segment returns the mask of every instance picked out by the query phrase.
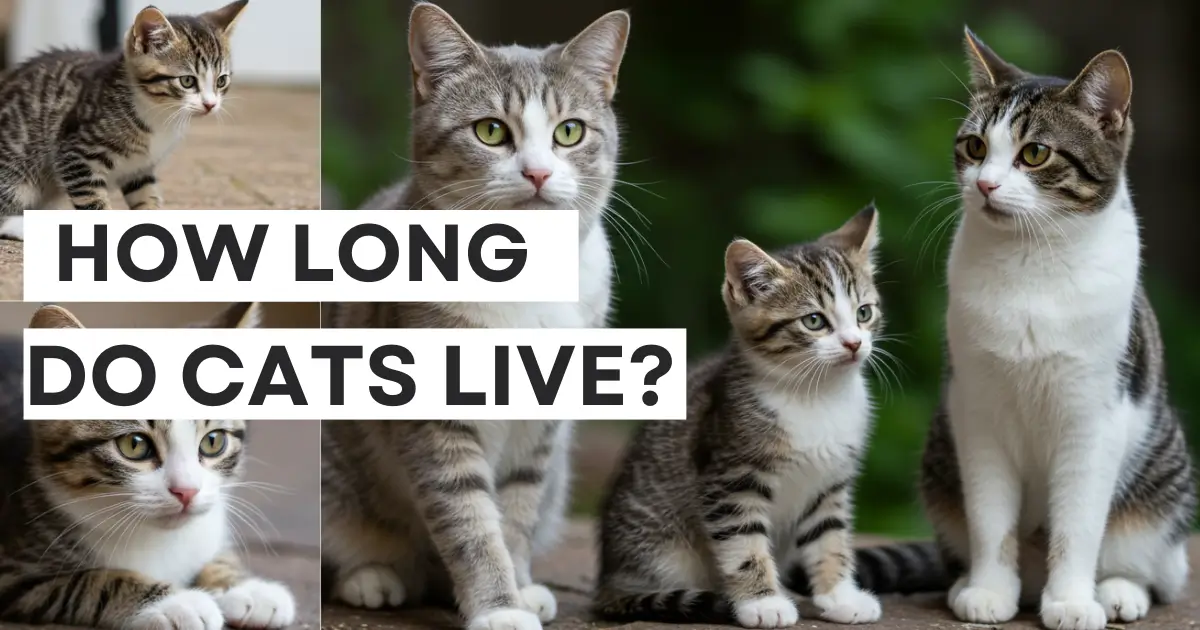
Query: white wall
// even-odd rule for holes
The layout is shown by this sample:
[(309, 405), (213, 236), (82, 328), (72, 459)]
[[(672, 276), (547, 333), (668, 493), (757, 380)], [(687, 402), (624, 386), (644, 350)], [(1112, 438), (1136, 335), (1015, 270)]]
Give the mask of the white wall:
[[(240, 82), (296, 84), (320, 84), (320, 0), (251, 0), (238, 22), (233, 38), (233, 49), (235, 68)], [(11, 29), (10, 58), (17, 61), (51, 47), (97, 48), (96, 23), (102, 11), (101, 0), (19, 0)], [(228, 0), (149, 0), (166, 13), (199, 13), (222, 6)], [(147, 0), (122, 0), (122, 17), (126, 28), (138, 11), (147, 5)]]

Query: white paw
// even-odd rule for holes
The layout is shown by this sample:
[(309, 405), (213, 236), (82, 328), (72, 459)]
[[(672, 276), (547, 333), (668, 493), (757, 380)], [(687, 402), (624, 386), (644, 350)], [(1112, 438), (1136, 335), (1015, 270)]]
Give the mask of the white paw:
[(224, 627), (225, 621), (220, 608), (211, 594), (200, 590), (185, 590), (168, 596), (140, 610), (130, 622), (131, 626), (134, 630), (219, 630)]
[(1124, 578), (1114, 577), (1102, 581), (1097, 587), (1097, 599), (1106, 612), (1107, 617), (1110, 622), (1122, 621), (1127, 622), (1137, 621), (1145, 617), (1148, 613), (1151, 603), (1149, 592), (1143, 587)]
[(798, 611), (793, 601), (787, 597), (779, 595), (774, 595), (740, 603), (735, 606), (735, 618), (740, 625), (747, 628), (775, 628), (791, 626), (795, 625), (799, 619)]
[(5, 217), (0, 222), (0, 238), (19, 241), (23, 241), (23, 216)]
[(217, 597), (217, 601), (228, 625), (236, 628), (259, 629), (281, 628), (292, 624), (295, 619), (295, 602), (291, 593), (283, 584), (252, 578), (237, 585)]
[(543, 585), (531, 584), (521, 589), (520, 594), (523, 608), (537, 615), (540, 621), (544, 623), (553, 620), (557, 614), (557, 602), (551, 591)]
[(338, 585), (337, 594), (342, 601), (352, 606), (371, 609), (377, 609), (385, 606), (398, 607), (404, 603), (406, 596), (406, 591), (395, 570), (385, 565), (365, 565), (355, 570)]
[(492, 611), (478, 615), (468, 623), (468, 630), (541, 630), (542, 626), (537, 616), (527, 610), (505, 608)]
[(992, 590), (979, 587), (965, 586), (960, 589), (951, 605), (952, 610), (958, 619), (971, 623), (993, 624), (1004, 623), (1012, 619), (1018, 613), (1018, 594), (1003, 594)]
[(1041, 608), (1041, 617), (1043, 625), (1051, 630), (1104, 630), (1107, 624), (1105, 610), (1097, 601), (1086, 599), (1069, 601), (1044, 599)]
[(869, 623), (877, 621), (881, 615), (881, 605), (876, 597), (853, 586), (844, 588), (839, 587), (830, 593), (813, 597), (812, 602), (821, 609), (821, 618), (837, 623), (850, 624)]

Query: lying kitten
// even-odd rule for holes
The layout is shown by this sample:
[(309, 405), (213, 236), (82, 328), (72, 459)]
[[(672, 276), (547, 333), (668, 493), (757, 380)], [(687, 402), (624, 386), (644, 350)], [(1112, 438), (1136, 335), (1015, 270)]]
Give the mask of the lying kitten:
[(838, 230), (813, 243), (793, 246), (773, 256), (740, 239), (727, 248), (724, 298), (735, 334), (725, 353), (697, 366), (689, 375), (689, 419), (642, 423), (602, 508), (600, 580), (595, 604), (598, 615), (615, 619), (653, 619), (671, 622), (735, 622), (750, 629), (790, 626), (799, 620), (796, 606), (781, 585), (779, 568), (799, 565), (809, 576), (813, 600), (826, 620), (845, 623), (875, 622), (881, 614), (878, 600), (855, 585), (851, 537), (851, 495), (871, 424), (871, 403), (862, 370), (882, 321), (871, 258), (876, 242), (876, 210), (869, 206)]
[(22, 239), (20, 214), (26, 210), (56, 206), (65, 194), (76, 209), (110, 209), (109, 186), (119, 188), (130, 209), (159, 209), (163, 203), (154, 172), (183, 136), (192, 117), (218, 112), (232, 80), (230, 34), (248, 0), (238, 0), (222, 8), (197, 16), (167, 16), (151, 5), (137, 14), (122, 50), (105, 55), (60, 49), (39, 55), (0, 75), (0, 184), (0, 236)]
[[(217, 630), (227, 625), (246, 628), (282, 628), (294, 622), (296, 604), (285, 586), (249, 576), (232, 550), (232, 526), (228, 519), (225, 494), (243, 473), (245, 421), (148, 420), (144, 421), (23, 421), (17, 404), (5, 404), (0, 426), (4, 465), (0, 486), (0, 622), (77, 625), (112, 629), (173, 628), (179, 630)], [(83, 326), (66, 310), (49, 305), (35, 312), (31, 328), (75, 328)], [(259, 308), (239, 303), (219, 315), (208, 327), (256, 326)], [(20, 359), (0, 361), (5, 370), (0, 382), (17, 390), (0, 392), (3, 401), (20, 400)]]

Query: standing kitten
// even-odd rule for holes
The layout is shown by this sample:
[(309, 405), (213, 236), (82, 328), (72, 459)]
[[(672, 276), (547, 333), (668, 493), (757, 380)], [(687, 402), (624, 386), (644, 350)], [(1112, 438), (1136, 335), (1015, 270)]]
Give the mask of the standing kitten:
[[(610, 308), (612, 260), (602, 222), (616, 170), (618, 143), (616, 117), (611, 104), (629, 27), (629, 15), (616, 11), (600, 18), (567, 44), (538, 49), (513, 46), (494, 48), (479, 46), (442, 9), (421, 2), (412, 11), (409, 38), (414, 84), (412, 176), (368, 202), (366, 208), (415, 209), (576, 209), (580, 211), (580, 301), (575, 303), (329, 304), (323, 320), (334, 327), (422, 328), (471, 327), (569, 328), (605, 326)], [(454, 600), (470, 628), (532, 630), (555, 617), (557, 604), (550, 590), (531, 581), (531, 557), (553, 543), (567, 503), (571, 422), (373, 422), (343, 421), (323, 425), (323, 554), (334, 575), (333, 595), (349, 605), (372, 608)]]
[(1073, 81), (1031, 75), (1008, 64), (967, 30), (966, 39), (973, 76), (971, 110), (959, 134), (955, 159), (965, 207), (950, 256), (947, 331), (951, 369), (942, 406), (928, 434), (922, 474), (923, 499), (951, 569), (966, 569), (949, 593), (949, 604), (960, 620), (999, 624), (1015, 616), (1020, 602), (1040, 601), (1042, 622), (1051, 629), (1092, 630), (1145, 617), (1153, 596), (1166, 603), (1179, 597), (1188, 579), (1186, 543), (1196, 506), (1192, 464), (1182, 428), (1167, 399), (1162, 343), (1155, 316), (1139, 280), (1140, 239), (1124, 168), (1133, 132), (1129, 112), (1132, 82), (1124, 56), (1112, 50), (1097, 55)]
[[(171, 628), (178, 630), (218, 630), (226, 624), (247, 628), (281, 628), (294, 622), (295, 606), (291, 593), (282, 585), (249, 576), (231, 550), (233, 542), (225, 492), (243, 473), (245, 421), (182, 420), (108, 421), (23, 421), (17, 406), (7, 402), (20, 397), (20, 362), (0, 364), (6, 371), (0, 381), (18, 389), (0, 392), (6, 414), (0, 421), (0, 440), (5, 464), (0, 482), (0, 621), (39, 624), (64, 624), (112, 629)], [(49, 305), (35, 312), (31, 328), (78, 328), (81, 324), (66, 310)], [(256, 326), (259, 308), (240, 303), (220, 314), (209, 327)]]
[(879, 601), (855, 586), (851, 534), (851, 494), (870, 428), (871, 402), (861, 367), (871, 354), (873, 336), (883, 323), (870, 260), (877, 242), (875, 208), (867, 207), (838, 230), (813, 243), (791, 246), (773, 257), (743, 239), (727, 248), (724, 298), (735, 335), (726, 353), (696, 367), (689, 375), (689, 419), (642, 423), (602, 508), (600, 580), (596, 602), (598, 615), (618, 619), (655, 619), (672, 622), (735, 622), (751, 629), (794, 625), (798, 619), (796, 606), (781, 585), (778, 566), (798, 565), (810, 578), (811, 591), (824, 619), (845, 623), (872, 622), (880, 617)]
[(66, 195), (76, 209), (110, 209), (109, 186), (118, 187), (131, 209), (157, 209), (164, 203), (156, 183), (155, 170), (183, 136), (191, 118), (218, 111), (231, 82), (230, 34), (248, 0), (237, 0), (223, 8), (197, 16), (167, 16), (153, 6), (143, 9), (136, 17), (121, 51), (103, 55), (81, 51), (57, 50), (39, 55), (0, 76), (0, 220), (0, 236), (22, 238), (19, 216), (24, 210), (48, 208)]

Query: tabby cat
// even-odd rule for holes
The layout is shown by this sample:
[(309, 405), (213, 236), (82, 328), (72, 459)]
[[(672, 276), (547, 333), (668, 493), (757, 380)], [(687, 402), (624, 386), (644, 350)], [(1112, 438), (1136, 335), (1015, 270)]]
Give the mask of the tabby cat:
[(196, 16), (167, 16), (151, 5), (138, 13), (120, 51), (104, 54), (58, 49), (37, 56), (0, 75), (0, 221), (0, 236), (22, 239), (22, 223), (19, 216), (23, 211), (57, 206), (65, 194), (76, 209), (110, 209), (109, 186), (117, 187), (131, 209), (156, 209), (164, 204), (154, 172), (182, 138), (192, 117), (218, 112), (232, 80), (230, 39), (235, 23), (249, 0), (237, 0), (222, 8)]
[[(1189, 571), (1186, 544), (1196, 506), (1192, 461), (1181, 425), (1168, 400), (1162, 343), (1153, 310), (1140, 281), (1140, 239), (1125, 169), (1134, 127), (1129, 116), (1132, 84), (1128, 62), (1115, 50), (1098, 54), (1073, 81), (1032, 75), (1004, 61), (968, 30), (965, 37), (973, 78), (970, 111), (959, 132), (955, 155), (964, 208), (950, 256), (947, 325), (950, 365), (943, 403), (929, 430), (922, 469), (922, 496), (954, 583), (947, 601), (960, 620), (991, 624), (1011, 620), (1021, 604), (1040, 604), (1041, 621), (1051, 629), (1092, 630), (1145, 617), (1153, 597), (1167, 603), (1181, 596)], [(868, 566), (891, 575), (871, 577), (874, 586), (888, 591), (906, 576), (930, 586), (938, 582), (903, 560), (929, 557), (912, 546), (889, 550), (900, 566), (881, 562), (878, 550)]]
[[(286, 586), (250, 576), (230, 549), (233, 542), (225, 495), (242, 474), (245, 458), (245, 421), (154, 420), (136, 421), (24, 421), (14, 400), (20, 401), (20, 360), (0, 362), (5, 369), (0, 382), (15, 391), (0, 392), (5, 412), (0, 428), (4, 465), (0, 470), (0, 622), (77, 625), (112, 629), (171, 628), (178, 630), (217, 630), (227, 625), (249, 628), (282, 628), (294, 622), (295, 603)], [(256, 327), (260, 308), (240, 303), (219, 314), (207, 327)], [(46, 306), (34, 313), (31, 328), (79, 328), (79, 320), (61, 307)]]
[(869, 359), (883, 320), (873, 278), (872, 255), (877, 243), (877, 212), (872, 205), (817, 242), (792, 246), (772, 256), (745, 240), (734, 241), (726, 251), (724, 299), (733, 329), (732, 342), (722, 354), (696, 366), (688, 376), (688, 420), (643, 422), (634, 438), (602, 507), (600, 576), (595, 606), (598, 614), (610, 619), (717, 623), (732, 620), (748, 629), (792, 626), (799, 620), (796, 605), (781, 585), (780, 568), (797, 567), (808, 576), (807, 588), (825, 620), (846, 623), (873, 622), (882, 613), (877, 598), (855, 586), (851, 536), (851, 497), (871, 425), (871, 402), (862, 367)]
[[(604, 15), (569, 42), (540, 49), (513, 46), (492, 48), (475, 43), (449, 15), (432, 4), (420, 3), (412, 10), (409, 39), (414, 85), (412, 175), (366, 204), (369, 209), (576, 209), (580, 211), (580, 301), (573, 303), (327, 304), (323, 322), (331, 327), (434, 328), (459, 327), (604, 327), (609, 316), (612, 260), (602, 221), (616, 169), (619, 137), (612, 102), (630, 21), (624, 11)], [(572, 424), (568, 421), (451, 422), (342, 422), (324, 423), (323, 553), (332, 573), (333, 595), (349, 605), (372, 608), (434, 602), (455, 603), (471, 629), (535, 630), (556, 616), (557, 604), (552, 592), (531, 579), (531, 557), (553, 543), (566, 506)]]

